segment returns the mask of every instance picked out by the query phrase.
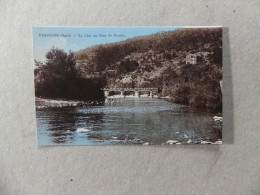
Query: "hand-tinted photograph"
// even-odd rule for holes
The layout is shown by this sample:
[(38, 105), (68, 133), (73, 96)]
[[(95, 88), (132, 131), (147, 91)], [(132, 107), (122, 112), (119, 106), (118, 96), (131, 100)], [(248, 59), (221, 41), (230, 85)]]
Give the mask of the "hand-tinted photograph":
[(38, 142), (38, 146), (59, 145), (147, 145), (204, 144), (222, 144), (222, 27), (161, 27), (33, 27), (34, 79)]

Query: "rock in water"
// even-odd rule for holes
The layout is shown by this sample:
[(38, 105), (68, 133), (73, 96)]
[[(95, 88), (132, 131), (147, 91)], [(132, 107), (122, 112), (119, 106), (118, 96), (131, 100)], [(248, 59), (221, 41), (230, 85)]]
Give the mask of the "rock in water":
[(76, 132), (81, 133), (87, 132), (91, 130), (83, 128), (78, 128), (76, 131)]
[(212, 142), (205, 141), (201, 141), (201, 144), (212, 144)]
[(190, 138), (187, 142), (188, 144), (192, 143), (192, 140)]
[(179, 142), (176, 140), (169, 140), (165, 143), (172, 145), (173, 144), (177, 144)]
[(211, 144), (222, 144), (222, 141), (220, 140), (218, 141), (217, 141)]
[(150, 145), (148, 144), (150, 143), (146, 142), (141, 145)]
[(213, 119), (216, 121), (221, 121), (222, 123), (223, 118), (218, 116), (214, 116)]

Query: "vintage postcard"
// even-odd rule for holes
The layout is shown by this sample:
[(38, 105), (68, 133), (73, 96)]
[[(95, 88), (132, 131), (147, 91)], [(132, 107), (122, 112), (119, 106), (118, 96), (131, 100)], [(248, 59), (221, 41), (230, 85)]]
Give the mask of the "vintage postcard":
[(187, 27), (161, 26), (159, 27), (33, 27), (33, 42), (35, 86), (35, 96), (38, 142), (39, 146), (56, 145), (163, 145), (186, 144), (222, 144), (222, 27), (215, 26), (209, 27)]

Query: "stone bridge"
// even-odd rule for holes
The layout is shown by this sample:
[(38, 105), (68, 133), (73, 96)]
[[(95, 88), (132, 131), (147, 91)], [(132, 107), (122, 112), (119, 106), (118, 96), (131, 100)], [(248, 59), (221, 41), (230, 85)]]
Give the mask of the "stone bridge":
[(158, 92), (158, 88), (103, 88), (104, 93), (105, 97), (113, 96), (110, 94), (117, 94), (121, 97), (123, 97), (130, 93), (136, 97), (140, 97), (141, 93), (145, 93), (146, 94), (150, 97), (153, 97), (153, 93), (154, 94)]

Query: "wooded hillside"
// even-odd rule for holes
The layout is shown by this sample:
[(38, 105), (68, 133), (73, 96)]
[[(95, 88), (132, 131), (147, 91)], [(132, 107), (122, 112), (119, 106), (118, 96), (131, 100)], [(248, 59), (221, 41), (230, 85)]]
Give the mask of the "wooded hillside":
[[(104, 78), (107, 82), (106, 87), (158, 87), (160, 96), (170, 96), (170, 100), (174, 102), (186, 104), (197, 107), (220, 109), (222, 105), (222, 95), (220, 87), (220, 80), (222, 80), (222, 28), (196, 28), (194, 29), (181, 29), (174, 31), (159, 33), (149, 36), (139, 37), (116, 43), (96, 46), (76, 53), (76, 68), (81, 77), (86, 78)], [(185, 59), (188, 54), (196, 54), (198, 61), (196, 64), (186, 64)]]

